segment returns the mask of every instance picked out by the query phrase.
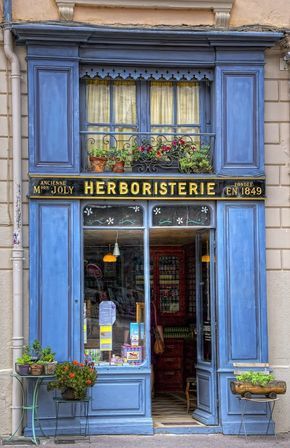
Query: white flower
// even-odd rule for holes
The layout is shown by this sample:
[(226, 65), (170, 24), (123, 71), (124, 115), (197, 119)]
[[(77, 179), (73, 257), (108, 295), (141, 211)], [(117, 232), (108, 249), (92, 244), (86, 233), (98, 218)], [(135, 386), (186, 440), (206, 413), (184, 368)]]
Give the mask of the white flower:
[(208, 212), (208, 207), (204, 206), (201, 208), (201, 212), (207, 214)]
[(87, 214), (85, 215), (90, 216), (92, 213), (93, 215), (92, 209), (88, 207), (84, 210), (84, 214)]
[(132, 207), (135, 213), (139, 212), (140, 211), (140, 207), (139, 206), (135, 206), (133, 207)]
[(183, 218), (182, 217), (178, 217), (177, 220), (177, 224), (181, 225), (182, 223), (183, 225)]
[(161, 214), (161, 209), (158, 207), (154, 209), (153, 212), (155, 215)]
[(106, 220), (106, 221), (108, 225), (114, 224), (114, 218), (110, 217)]

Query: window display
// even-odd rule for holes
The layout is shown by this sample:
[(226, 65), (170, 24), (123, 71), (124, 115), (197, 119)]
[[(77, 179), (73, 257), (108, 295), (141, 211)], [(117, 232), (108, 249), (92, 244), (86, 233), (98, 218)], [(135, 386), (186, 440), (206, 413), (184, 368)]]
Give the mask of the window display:
[(125, 366), (129, 367), (139, 365), (144, 362), (145, 353), (144, 349), (145, 343), (144, 312), (143, 233), (139, 230), (118, 230), (118, 242), (120, 255), (113, 257), (117, 261), (105, 262), (104, 257), (108, 252), (108, 247), (116, 238), (116, 230), (84, 230), (84, 284), (85, 288), (84, 305), (84, 331), (85, 357), (92, 360), (98, 365)]

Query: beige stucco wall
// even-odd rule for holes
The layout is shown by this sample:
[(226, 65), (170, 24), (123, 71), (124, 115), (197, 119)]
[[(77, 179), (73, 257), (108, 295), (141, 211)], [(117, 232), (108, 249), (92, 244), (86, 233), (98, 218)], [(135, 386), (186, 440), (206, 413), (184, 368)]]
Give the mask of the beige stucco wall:
[[(11, 411), (11, 380), (9, 375), (11, 371), (12, 363), (11, 341), (12, 335), (12, 268), (11, 257), (12, 227), (12, 184), (11, 180), (12, 162), (11, 115), (11, 98), (10, 67), (6, 60), (3, 49), (3, 36), (1, 31), (0, 36), (0, 354), (0, 435), (7, 434), (11, 431), (10, 423)], [(23, 148), (23, 176), (26, 180), (23, 184), (24, 189), (23, 196), (24, 249), (25, 247), (24, 278), (25, 309), (24, 316), (26, 341), (28, 329), (28, 317), (27, 313), (28, 307), (28, 231), (27, 184), (27, 160), (28, 156), (27, 147), (27, 93), (25, 47), (16, 49), (20, 58), (22, 74), (22, 120), (23, 136), (22, 140)]]
[[(269, 343), (269, 356), (271, 365), (277, 378), (286, 380), (289, 388), (290, 380), (290, 353), (289, 349), (290, 333), (290, 228), (290, 98), (290, 83), (289, 78), (290, 70), (280, 70), (280, 49), (278, 48), (266, 51), (265, 80), (265, 155), (267, 188), (266, 213), (267, 280)], [(281, 397), (276, 407), (275, 416), (278, 432), (290, 430), (289, 416), (290, 412), (289, 391), (286, 396)]]
[[(112, 8), (96, 8), (76, 6), (74, 18), (75, 21), (86, 22), (98, 24), (113, 24), (160, 25), (164, 24), (169, 25), (212, 25), (214, 21), (213, 13), (209, 11), (187, 10), (180, 11), (176, 10), (132, 9), (115, 8), (112, 15)], [(232, 11), (230, 23), (231, 26), (251, 25), (256, 24), (290, 28), (290, 16), (288, 12), (285, 0), (235, 0)], [(51, 20), (58, 20), (58, 11), (54, 0), (14, 0), (13, 15), (14, 20), (30, 20), (34, 21)]]

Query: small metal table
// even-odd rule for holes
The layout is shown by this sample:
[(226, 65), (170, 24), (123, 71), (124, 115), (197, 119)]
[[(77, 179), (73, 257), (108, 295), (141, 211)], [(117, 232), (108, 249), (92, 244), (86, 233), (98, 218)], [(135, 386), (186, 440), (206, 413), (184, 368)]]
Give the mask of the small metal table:
[[(31, 410), (31, 419), (32, 437), (24, 438), (33, 441), (31, 442), (38, 446), (39, 441), (36, 436), (35, 431), (35, 426), (36, 420), (43, 436), (46, 437), (46, 436), (41, 426), (38, 415), (38, 399), (39, 389), (44, 380), (51, 379), (55, 378), (55, 375), (20, 375), (15, 373), (10, 375), (18, 380), (21, 386), (23, 400), (22, 403), (22, 412), (18, 427), (14, 432), (9, 438), (4, 441), (7, 443), (12, 442), (16, 437), (17, 432), (23, 424), (25, 413), (29, 410)], [(23, 383), (23, 379), (28, 382), (32, 382), (32, 403), (28, 405), (27, 401)]]
[[(263, 396), (261, 397), (251, 397), (251, 398), (239, 396), (237, 397), (240, 401), (241, 417), (241, 421), (238, 435), (239, 433), (240, 435), (242, 426), (243, 426), (244, 434), (247, 439), (247, 433), (246, 429), (245, 418), (246, 406), (248, 402), (257, 403), (265, 403), (267, 407), (269, 414), (269, 416), (266, 430), (265, 435), (268, 435), (268, 433), (270, 426), (271, 421), (276, 402), (280, 399), (278, 398), (271, 398)], [(276, 438), (276, 433), (274, 430), (274, 435)]]
[[(80, 433), (73, 436), (77, 436), (86, 438), (89, 434), (89, 418), (88, 420), (89, 412), (89, 408), (90, 396), (83, 399), (77, 400), (70, 400), (64, 399), (60, 397), (54, 397), (56, 413), (56, 418), (55, 435), (54, 439), (56, 444), (61, 438), (61, 440), (65, 439), (62, 437), (58, 437), (58, 427), (59, 419), (59, 415), (60, 405), (67, 404), (73, 405), (73, 413), (71, 418), (80, 417)], [(82, 416), (85, 420), (84, 432), (82, 435), (82, 429), (81, 420)], [(80, 405), (80, 411), (78, 415), (76, 413), (76, 405)]]

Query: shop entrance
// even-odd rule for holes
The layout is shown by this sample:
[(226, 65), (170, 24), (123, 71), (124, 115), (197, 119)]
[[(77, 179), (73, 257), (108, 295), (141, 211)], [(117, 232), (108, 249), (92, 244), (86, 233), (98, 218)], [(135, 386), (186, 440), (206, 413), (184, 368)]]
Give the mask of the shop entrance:
[(152, 388), (152, 410), (155, 427), (186, 426), (218, 423), (215, 408), (215, 339), (212, 333), (214, 319), (212, 302), (214, 290), (213, 268), (213, 231), (209, 230), (199, 231), (192, 229), (150, 229), (151, 334)]
[[(112, 377), (120, 382), (115, 386), (127, 396), (133, 396), (128, 401), (129, 405), (136, 396), (129, 381), (130, 375), (139, 375), (145, 391), (138, 396), (138, 409), (146, 408), (150, 417), (150, 402), (155, 427), (217, 425), (215, 313), (215, 269), (213, 208), (200, 205), (177, 205), (174, 210), (169, 204), (162, 206), (135, 204), (86, 205), (83, 210), (84, 222), (84, 330), (83, 334), (85, 355), (97, 364), (100, 373), (116, 372), (127, 377)], [(158, 333), (161, 338), (158, 348), (157, 337)]]

